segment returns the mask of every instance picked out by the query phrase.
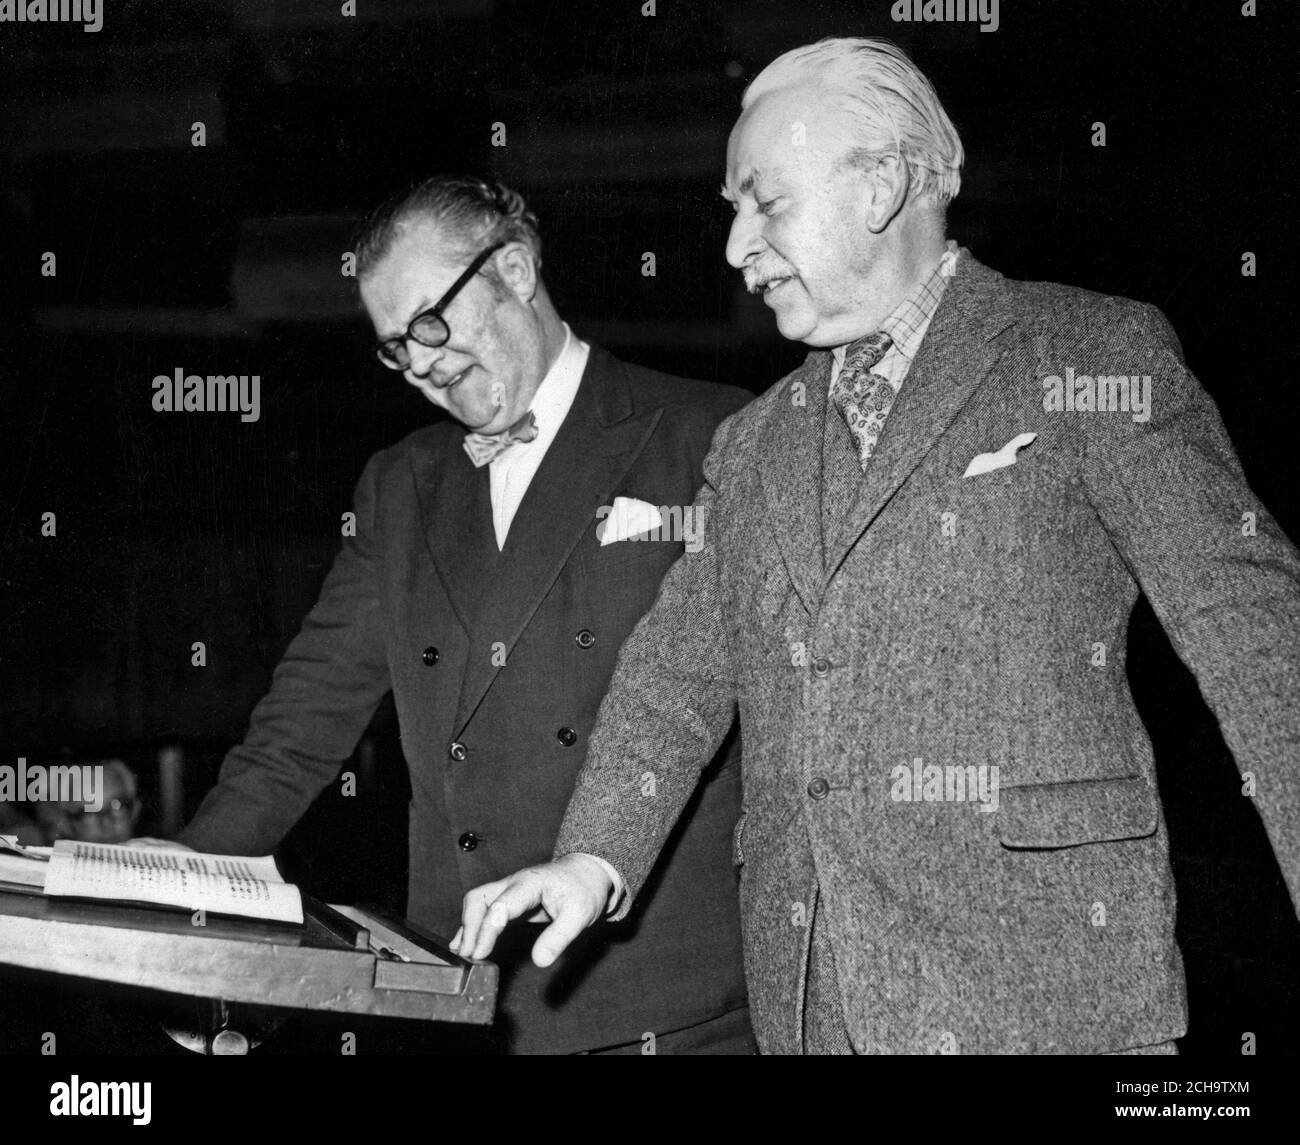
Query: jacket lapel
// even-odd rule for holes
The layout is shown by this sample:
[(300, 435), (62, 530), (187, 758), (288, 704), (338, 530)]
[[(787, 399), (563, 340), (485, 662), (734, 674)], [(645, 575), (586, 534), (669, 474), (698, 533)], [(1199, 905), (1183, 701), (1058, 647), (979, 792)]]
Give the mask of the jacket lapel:
[(1001, 275), (980, 264), (964, 249), (958, 272), (949, 285), (901, 389), (897, 404), (887, 419), (878, 444), (865, 473), (859, 493), (827, 550), (823, 586), (834, 575), (850, 550), (941, 437), (1003, 353), (994, 340), (1015, 321)]
[(761, 479), (773, 521), (774, 531), (794, 586), (809, 613), (815, 613), (821, 594), (823, 555), (821, 520), (821, 443), (832, 357), (829, 352), (815, 350), (808, 355), (801, 367), (790, 376), (787, 392), (778, 399), (765, 430)]
[(474, 598), (469, 657), (455, 720), (456, 735), (464, 729), (500, 670), (499, 641), (507, 658), (586, 531), (595, 528), (597, 507), (611, 502), (613, 491), (641, 453), (663, 412), (657, 409), (635, 414), (629, 380), (619, 361), (594, 345), (572, 406), (525, 494), (491, 574), (462, 586), (462, 592)]
[(492, 526), (489, 467), (475, 468), (462, 447), (463, 431), (451, 425), (446, 448), (436, 449), (416, 475), (417, 491), (427, 548), (457, 619), (467, 632), (473, 631), (480, 587), (491, 573), (497, 547)]

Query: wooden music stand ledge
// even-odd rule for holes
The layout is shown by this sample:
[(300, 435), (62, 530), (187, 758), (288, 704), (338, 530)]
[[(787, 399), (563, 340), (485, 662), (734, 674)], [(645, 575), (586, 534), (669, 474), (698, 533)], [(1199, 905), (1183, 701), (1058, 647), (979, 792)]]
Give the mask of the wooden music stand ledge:
[(176, 1039), (203, 1053), (246, 1053), (250, 1038), (231, 1024), (229, 1004), (485, 1025), (494, 1018), (499, 968), (488, 962), (469, 962), (453, 954), (439, 939), (374, 907), (329, 907), (305, 896), (303, 926), (211, 916), (195, 926), (189, 913), (122, 904), (49, 898), (28, 892), (0, 890), (0, 964), (212, 1000), (211, 1018), (192, 1040)]

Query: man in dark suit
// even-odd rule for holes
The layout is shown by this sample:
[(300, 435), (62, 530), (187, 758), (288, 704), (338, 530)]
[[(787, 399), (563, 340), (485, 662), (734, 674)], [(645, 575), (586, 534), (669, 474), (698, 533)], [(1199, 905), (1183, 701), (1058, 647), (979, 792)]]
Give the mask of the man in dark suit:
[[(356, 249), (362, 299), (380, 338), (379, 358), (452, 418), (423, 429), (370, 459), (356, 490), (356, 524), (240, 744), (179, 841), (201, 851), (260, 855), (274, 848), (323, 787), (335, 779), (385, 693), (393, 691), (411, 780), (409, 918), (437, 933), (451, 935), (467, 888), (549, 857), (619, 646), (654, 599), (661, 579), (697, 531), (681, 514), (702, 479), (702, 461), (717, 424), (750, 398), (741, 390), (654, 374), (581, 342), (556, 313), (541, 279), (537, 222), (516, 192), (474, 179), (436, 178), (389, 204), (370, 221)], [(669, 847), (671, 855), (634, 913), (545, 973), (528, 963), (526, 946), (498, 951), (503, 974), (496, 1042), (516, 1052), (643, 1051), (670, 1052), (753, 1053), (742, 973), (735, 877), (728, 858), (740, 801), (739, 750), (734, 743), (720, 752)]]
[[(1124, 665), (1130, 610), (1143, 590), (1218, 717), (1296, 902), (1300, 892), (1300, 556), (1248, 487), (1213, 403), (1183, 364), (1177, 338), (1154, 307), (1048, 283), (1011, 282), (944, 237), (945, 206), (959, 188), (962, 146), (931, 85), (899, 49), (882, 40), (829, 40), (781, 56), (750, 85), (730, 140), (725, 195), (736, 207), (726, 256), (774, 311), (781, 334), (812, 347), (805, 364), (720, 427), (704, 469), (705, 543), (673, 567), (652, 610), (625, 645), (556, 848), (561, 861), (470, 892), (459, 948), (484, 957), (507, 920), (543, 905), (555, 921), (535, 947), (543, 965), (598, 916), (613, 886), (631, 901), (737, 706), (745, 739), (744, 809), (736, 837), (748, 983), (756, 1034), (764, 1053), (1168, 1053), (1186, 1029), (1185, 985), (1174, 933), (1174, 888), (1150, 742), (1133, 704)], [(655, 802), (635, 799), (635, 777), (652, 765), (660, 778)]]

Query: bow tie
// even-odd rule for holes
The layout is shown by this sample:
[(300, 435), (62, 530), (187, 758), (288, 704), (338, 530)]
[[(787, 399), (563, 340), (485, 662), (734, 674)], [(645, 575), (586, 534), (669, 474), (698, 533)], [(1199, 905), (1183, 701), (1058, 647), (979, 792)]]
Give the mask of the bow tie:
[(464, 448), (476, 468), (491, 462), (501, 453), (516, 443), (525, 443), (533, 441), (538, 436), (538, 429), (534, 413), (530, 409), (515, 423), (506, 430), (496, 434), (488, 435), (475, 432), (466, 433), (464, 441)]

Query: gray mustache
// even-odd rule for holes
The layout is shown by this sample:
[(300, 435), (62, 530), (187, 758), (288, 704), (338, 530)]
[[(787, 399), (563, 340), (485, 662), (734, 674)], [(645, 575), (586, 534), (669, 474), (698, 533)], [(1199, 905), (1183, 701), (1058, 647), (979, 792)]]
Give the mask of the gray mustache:
[(747, 291), (752, 294), (757, 293), (763, 285), (771, 281), (782, 278), (793, 277), (793, 271), (787, 270), (781, 270), (771, 271), (765, 270), (761, 272), (746, 273), (745, 278), (745, 283)]

